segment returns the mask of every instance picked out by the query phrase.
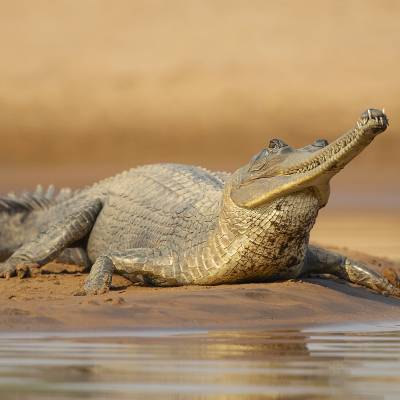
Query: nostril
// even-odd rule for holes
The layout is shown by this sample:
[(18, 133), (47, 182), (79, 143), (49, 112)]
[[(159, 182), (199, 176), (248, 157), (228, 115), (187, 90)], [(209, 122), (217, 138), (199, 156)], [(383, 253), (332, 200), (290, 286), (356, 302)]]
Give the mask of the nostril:
[(325, 139), (318, 139), (314, 142), (314, 146), (323, 147), (327, 146), (329, 144), (327, 140)]
[(370, 108), (362, 113), (361, 118), (363, 119), (367, 119), (367, 120), (371, 119), (375, 118), (373, 119), (384, 117), (386, 117), (383, 111), (376, 109)]

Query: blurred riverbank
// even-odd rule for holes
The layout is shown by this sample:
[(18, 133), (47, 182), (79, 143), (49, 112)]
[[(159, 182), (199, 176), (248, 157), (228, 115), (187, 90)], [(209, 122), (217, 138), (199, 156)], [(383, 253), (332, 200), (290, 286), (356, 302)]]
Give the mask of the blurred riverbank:
[(277, 136), (297, 147), (306, 145), (320, 136), (332, 140), (353, 126), (360, 113), (368, 107), (385, 107), (391, 123), (390, 130), (379, 138), (351, 167), (355, 180), (378, 169), (384, 175), (400, 169), (400, 159), (397, 155), (400, 144), (400, 80), (398, 76), (400, 33), (398, 26), (400, 3), (393, 0), (375, 1), (350, 0), (345, 2), (308, 0), (304, 3), (286, 2), (207, 0), (202, 2), (123, 0), (113, 3), (103, 0), (84, 0), (79, 2), (39, 0), (34, 2), (1, 0), (0, 45), (2, 55), (0, 70), (0, 166), (36, 166), (120, 164), (124, 166), (158, 162), (180, 162), (230, 170), (244, 163), (272, 138)]

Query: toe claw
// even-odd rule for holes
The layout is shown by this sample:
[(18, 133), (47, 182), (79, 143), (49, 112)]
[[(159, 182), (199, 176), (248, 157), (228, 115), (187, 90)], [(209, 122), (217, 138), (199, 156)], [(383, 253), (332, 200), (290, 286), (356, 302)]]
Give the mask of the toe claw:
[(84, 284), (83, 289), (84, 293), (87, 295), (99, 295), (107, 293), (109, 291), (109, 287), (107, 285), (101, 284), (99, 285), (98, 283), (97, 285), (90, 281), (88, 281)]
[(399, 276), (397, 272), (394, 268), (390, 267), (384, 267), (382, 270), (382, 275), (394, 286), (400, 289), (400, 280)]
[(16, 270), (16, 266), (6, 262), (4, 263), (0, 263), (0, 278), (3, 278), (8, 279), (14, 276), (16, 276), (17, 272)]

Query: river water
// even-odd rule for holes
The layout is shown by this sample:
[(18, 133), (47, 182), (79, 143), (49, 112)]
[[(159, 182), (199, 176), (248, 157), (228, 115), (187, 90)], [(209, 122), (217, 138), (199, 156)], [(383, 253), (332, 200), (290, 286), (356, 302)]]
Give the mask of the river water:
[(342, 326), (296, 330), (254, 331), (202, 331), (198, 330), (174, 331), (128, 331), (61, 333), (24, 333), (0, 334), (0, 400), (52, 399), (263, 399), (400, 399), (400, 323), (383, 324)]

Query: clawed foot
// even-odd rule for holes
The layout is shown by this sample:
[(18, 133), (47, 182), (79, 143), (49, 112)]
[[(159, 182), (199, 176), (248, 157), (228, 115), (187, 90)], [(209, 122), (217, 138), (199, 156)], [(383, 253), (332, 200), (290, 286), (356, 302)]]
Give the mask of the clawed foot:
[(83, 289), (83, 294), (92, 295), (96, 295), (103, 294), (108, 292), (110, 288), (112, 279), (112, 275), (114, 267), (112, 262), (110, 258), (106, 256), (102, 256), (97, 258), (97, 259), (93, 266), (89, 275), (86, 279)]
[(396, 270), (390, 267), (384, 267), (380, 272), (381, 276), (382, 276), (386, 283), (386, 290), (382, 290), (382, 294), (389, 296), (392, 296), (400, 298), (400, 279), (398, 274)]
[(78, 296), (93, 295), (99, 295), (107, 293), (110, 290), (108, 285), (101, 284), (97, 284), (91, 281), (88, 277), (83, 287), (79, 291), (74, 294)]
[(0, 278), (2, 278), (9, 279), (9, 278), (17, 275), (17, 270), (16, 265), (13, 265), (13, 264), (6, 261), (7, 262), (1, 263), (0, 264)]
[(8, 279), (12, 277), (17, 276), (20, 278), (24, 278), (36, 275), (36, 274), (40, 273), (40, 268), (39, 264), (32, 263), (24, 264), (16, 264), (7, 260), (6, 262), (0, 264), (0, 278)]
[(390, 267), (384, 267), (381, 272), (384, 277), (394, 286), (398, 288), (400, 288), (400, 279), (398, 274), (394, 268)]

